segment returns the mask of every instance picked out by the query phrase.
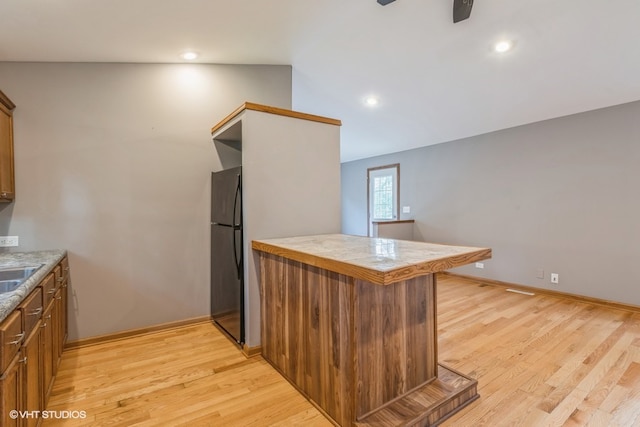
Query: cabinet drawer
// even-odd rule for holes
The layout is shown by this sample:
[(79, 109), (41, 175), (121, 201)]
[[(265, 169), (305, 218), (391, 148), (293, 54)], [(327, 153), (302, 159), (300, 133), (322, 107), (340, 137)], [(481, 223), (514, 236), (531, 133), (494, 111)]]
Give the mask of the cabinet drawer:
[(22, 315), (23, 331), (25, 336), (29, 336), (34, 327), (43, 314), (43, 305), (42, 290), (40, 287), (36, 287), (26, 299), (22, 302), (18, 308), (22, 311)]
[(21, 310), (14, 310), (0, 325), (0, 341), (2, 345), (0, 356), (0, 374), (5, 371), (9, 363), (18, 351), (24, 338), (24, 335), (22, 331), (22, 325)]
[(56, 289), (59, 288), (63, 280), (62, 273), (62, 269), (60, 264), (58, 264), (54, 269), (55, 282), (54, 286)]
[(43, 308), (46, 310), (48, 306), (53, 299), (56, 290), (54, 277), (54, 273), (51, 273), (44, 278), (39, 286), (43, 289), (42, 290)]
[(62, 279), (61, 281), (63, 282), (68, 279), (69, 273), (69, 264), (68, 259), (66, 256), (60, 263)]
[(56, 289), (62, 283), (69, 277), (69, 260), (65, 257), (56, 267), (53, 271), (56, 278)]

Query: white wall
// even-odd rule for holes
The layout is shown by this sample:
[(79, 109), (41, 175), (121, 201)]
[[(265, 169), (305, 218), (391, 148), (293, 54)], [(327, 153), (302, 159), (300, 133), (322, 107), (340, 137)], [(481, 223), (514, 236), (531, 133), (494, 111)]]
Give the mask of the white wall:
[(259, 271), (258, 258), (250, 248), (252, 240), (306, 235), (339, 233), (341, 229), (340, 164), (340, 127), (333, 125), (254, 111), (246, 111), (242, 119), (243, 125), (243, 200), (245, 252), (245, 277), (249, 278), (245, 286), (247, 290), (246, 301), (249, 308), (246, 318), (246, 341), (251, 348), (260, 344), (260, 298), (257, 271)]
[[(400, 162), (400, 206), (411, 205), (411, 214), (400, 219), (415, 218), (414, 236), (417, 240), (493, 248), (493, 259), (486, 262), (484, 271), (469, 265), (456, 270), (460, 273), (626, 303), (640, 305), (640, 271), (636, 266), (640, 237), (640, 199), (637, 192), (640, 187), (640, 102), (634, 102), (418, 149), (342, 164), (343, 232), (354, 234), (366, 234), (366, 168)], [(560, 284), (549, 283), (550, 272), (560, 273)], [(538, 268), (544, 269), (544, 280), (536, 277)]]
[(70, 336), (71, 340), (209, 314), (209, 250), (210, 172), (221, 169), (210, 136), (210, 128), (246, 100), (286, 108), (291, 108), (291, 69), (287, 66), (243, 66), (176, 64), (104, 64), (0, 63), (0, 88), (16, 103), (15, 117), (16, 202), (0, 206), (0, 235), (19, 235), (22, 250), (60, 248), (69, 250), (73, 299), (70, 310)]

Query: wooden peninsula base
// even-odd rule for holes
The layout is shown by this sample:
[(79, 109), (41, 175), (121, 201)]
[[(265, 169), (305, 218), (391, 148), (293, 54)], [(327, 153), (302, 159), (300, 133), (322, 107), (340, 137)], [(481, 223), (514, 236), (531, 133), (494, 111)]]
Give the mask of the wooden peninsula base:
[(490, 249), (446, 246), (416, 242), (337, 235), (322, 235), (254, 241), (253, 248), (259, 251), (262, 319), (262, 351), (265, 358), (332, 421), (341, 426), (429, 426), (437, 424), (478, 397), (476, 381), (437, 363), (436, 288), (435, 272), (488, 258), (492, 255)]

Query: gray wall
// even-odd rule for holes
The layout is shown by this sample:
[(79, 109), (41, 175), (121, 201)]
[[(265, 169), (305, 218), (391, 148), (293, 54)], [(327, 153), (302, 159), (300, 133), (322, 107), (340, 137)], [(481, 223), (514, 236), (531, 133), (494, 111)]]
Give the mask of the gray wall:
[[(456, 269), (458, 273), (621, 302), (640, 305), (640, 272), (635, 263), (640, 251), (640, 101), (541, 122), (419, 149), (342, 164), (343, 233), (366, 235), (366, 168), (400, 162), (400, 206), (410, 205), (412, 212), (401, 219), (415, 218), (415, 237), (420, 240), (453, 244), (492, 247), (493, 259), (486, 262), (483, 270), (468, 266)], [(550, 284), (550, 272), (560, 273), (560, 284)], [(535, 278), (537, 268), (544, 268), (544, 279)]]
[(246, 100), (287, 108), (291, 108), (291, 68), (287, 66), (239, 66), (209, 65), (0, 63), (0, 87), (16, 104), (15, 116), (16, 202), (0, 206), (0, 235), (19, 235), (22, 250), (60, 248), (69, 250), (73, 298), (70, 319), (70, 340), (209, 314), (209, 228), (210, 172), (221, 168), (210, 137), (210, 128)]
[(260, 327), (259, 256), (249, 248), (251, 240), (307, 235), (340, 233), (341, 227), (340, 188), (340, 127), (333, 125), (254, 111), (246, 111), (242, 119), (243, 195), (243, 203), (245, 251), (246, 305), (250, 310), (246, 316), (247, 345), (252, 348), (260, 344)]

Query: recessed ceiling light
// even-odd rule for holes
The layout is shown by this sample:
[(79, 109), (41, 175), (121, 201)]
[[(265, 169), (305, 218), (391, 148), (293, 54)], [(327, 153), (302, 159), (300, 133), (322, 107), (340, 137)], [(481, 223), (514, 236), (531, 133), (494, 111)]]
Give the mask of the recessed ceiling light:
[(366, 105), (371, 107), (376, 106), (379, 104), (379, 100), (377, 97), (373, 96), (367, 96), (364, 101), (364, 102)]
[(198, 58), (198, 53), (192, 51), (188, 51), (183, 53), (180, 55), (184, 60), (194, 60)]
[(498, 42), (494, 45), (494, 50), (499, 53), (504, 53), (508, 51), (512, 48), (513, 44), (511, 41), (507, 40), (503, 40)]

